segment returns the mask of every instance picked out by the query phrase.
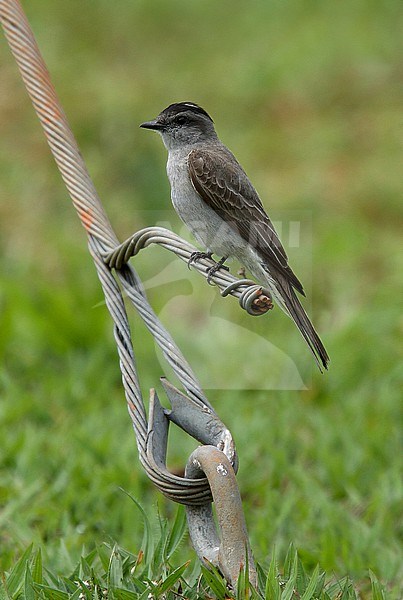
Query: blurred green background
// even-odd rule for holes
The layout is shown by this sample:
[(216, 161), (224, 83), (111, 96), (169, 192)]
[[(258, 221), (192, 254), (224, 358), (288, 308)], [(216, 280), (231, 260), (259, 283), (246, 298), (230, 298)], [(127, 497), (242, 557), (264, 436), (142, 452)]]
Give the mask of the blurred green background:
[[(164, 149), (158, 137), (137, 127), (173, 101), (191, 100), (204, 106), (215, 120), (219, 136), (232, 149), (252, 179), (274, 221), (300, 220), (304, 238), (300, 248), (288, 247), (291, 263), (309, 291), (309, 310), (331, 356), (330, 372), (321, 377), (294, 326), (279, 310), (255, 320), (242, 313), (234, 299), (223, 299), (182, 263), (157, 247), (143, 252), (134, 263), (147, 283), (150, 301), (192, 363), (220, 417), (232, 431), (240, 454), (239, 480), (253, 549), (259, 562), (267, 563), (274, 543), (282, 557), (293, 540), (308, 569), (318, 562), (331, 573), (351, 574), (364, 589), (369, 567), (391, 587), (401, 583), (401, 422), (401, 298), (402, 136), (402, 12), (399, 0), (228, 2), (32, 0), (23, 3), (88, 167), (118, 236), (123, 239), (136, 229), (166, 220), (178, 232), (184, 233), (170, 206)], [(135, 551), (141, 542), (142, 523), (137, 511), (120, 487), (168, 517), (176, 510), (152, 488), (139, 466), (134, 438), (125, 406), (111, 325), (82, 230), (59, 176), (4, 39), (0, 35), (0, 395), (0, 569), (8, 568), (28, 542), (42, 543), (50, 566), (62, 569), (86, 547), (111, 539)], [(143, 392), (157, 383), (164, 370), (151, 338), (130, 310)], [(170, 454), (172, 468), (181, 468), (195, 443), (174, 432)], [(263, 338), (268, 356), (248, 341)], [(229, 337), (224, 348), (217, 343), (224, 330)]]

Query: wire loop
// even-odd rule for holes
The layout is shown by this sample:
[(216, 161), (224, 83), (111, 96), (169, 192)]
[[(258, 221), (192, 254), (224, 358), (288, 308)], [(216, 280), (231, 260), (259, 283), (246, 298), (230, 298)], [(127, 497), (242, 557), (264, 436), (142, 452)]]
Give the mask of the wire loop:
[(230, 294), (238, 298), (240, 306), (252, 316), (260, 316), (273, 308), (270, 292), (258, 285), (253, 280), (236, 278), (223, 268), (210, 275), (208, 270), (216, 264), (211, 258), (205, 257), (192, 261), (192, 255), (198, 251), (195, 247), (171, 231), (161, 227), (148, 227), (136, 232), (125, 241), (117, 246), (114, 250), (105, 252), (103, 256), (106, 263), (111, 268), (119, 270), (128, 262), (130, 258), (135, 256), (143, 249), (152, 244), (157, 244), (174, 253), (188, 264), (192, 266), (210, 282), (210, 280), (220, 288), (222, 298)]

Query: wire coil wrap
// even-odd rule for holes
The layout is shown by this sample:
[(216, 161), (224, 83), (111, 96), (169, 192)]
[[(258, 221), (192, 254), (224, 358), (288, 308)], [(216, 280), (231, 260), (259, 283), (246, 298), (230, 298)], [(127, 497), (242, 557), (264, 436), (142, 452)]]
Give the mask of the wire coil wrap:
[[(174, 253), (189, 265), (193, 255), (197, 252), (196, 248), (170, 230), (160, 227), (147, 227), (137, 232), (110, 252), (105, 253), (104, 258), (108, 265), (112, 268), (120, 269), (128, 262), (130, 258), (135, 256), (143, 249), (152, 244), (157, 244)], [(203, 257), (202, 259), (192, 262), (192, 266), (209, 281), (211, 279), (220, 289), (223, 298), (230, 294), (238, 298), (240, 306), (252, 316), (260, 316), (273, 308), (270, 292), (249, 279), (238, 279), (231, 275), (228, 271), (220, 269), (210, 276), (208, 270), (216, 264), (211, 258)]]

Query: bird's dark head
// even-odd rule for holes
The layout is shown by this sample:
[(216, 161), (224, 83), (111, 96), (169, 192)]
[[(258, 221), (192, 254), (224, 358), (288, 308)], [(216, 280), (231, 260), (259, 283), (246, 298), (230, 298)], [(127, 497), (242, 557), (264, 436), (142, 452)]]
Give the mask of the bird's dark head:
[(162, 136), (164, 143), (168, 150), (179, 148), (185, 146), (199, 143), (205, 141), (216, 139), (213, 121), (206, 111), (196, 104), (189, 102), (182, 102), (172, 104), (162, 111), (154, 120), (140, 124), (141, 127), (158, 131)]

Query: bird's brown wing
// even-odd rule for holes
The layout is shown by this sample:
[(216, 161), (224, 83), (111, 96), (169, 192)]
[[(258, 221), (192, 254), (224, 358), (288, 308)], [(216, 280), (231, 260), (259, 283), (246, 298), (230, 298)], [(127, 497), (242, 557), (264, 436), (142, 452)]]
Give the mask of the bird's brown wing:
[(203, 200), (245, 240), (256, 249), (270, 268), (283, 274), (294, 288), (304, 295), (303, 286), (288, 265), (288, 258), (271, 221), (266, 213), (258, 195), (244, 172), (233, 156), (228, 152), (228, 156), (218, 152), (211, 153), (205, 150), (198, 149), (190, 152), (188, 159), (189, 174), (194, 187)]

